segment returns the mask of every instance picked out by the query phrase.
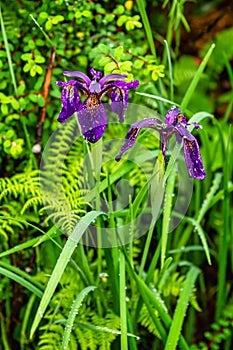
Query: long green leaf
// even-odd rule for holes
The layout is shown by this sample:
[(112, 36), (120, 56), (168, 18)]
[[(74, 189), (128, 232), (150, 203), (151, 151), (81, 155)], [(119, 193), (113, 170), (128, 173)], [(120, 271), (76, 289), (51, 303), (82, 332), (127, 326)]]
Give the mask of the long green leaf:
[(167, 183), (165, 195), (164, 209), (163, 214), (162, 228), (161, 245), (161, 268), (163, 268), (166, 256), (167, 246), (168, 237), (170, 221), (171, 213), (172, 209), (173, 197), (174, 190), (176, 177), (176, 171), (172, 171), (167, 181)]
[(71, 308), (66, 324), (66, 326), (64, 332), (62, 344), (62, 349), (64, 350), (68, 348), (69, 340), (70, 340), (70, 336), (74, 322), (76, 316), (78, 312), (83, 300), (88, 293), (95, 290), (98, 287), (94, 286), (88, 286), (81, 291), (78, 296), (74, 301)]
[(10, 75), (11, 73), (12, 84), (13, 84), (16, 96), (18, 95), (18, 93), (16, 81), (12, 63), (10, 50), (9, 48), (8, 41), (6, 33), (3, 19), (1, 9), (1, 5), (0, 7), (0, 15), (1, 29), (4, 42), (6, 52), (9, 65)]
[(231, 179), (230, 176), (231, 176), (229, 171), (231, 158), (232, 157), (230, 145), (232, 138), (231, 127), (230, 125), (228, 138), (226, 147), (224, 151), (225, 157), (224, 167), (223, 172), (224, 193), (223, 208), (223, 214), (222, 212), (223, 220), (223, 232), (220, 240), (219, 259), (218, 274), (217, 295), (216, 310), (215, 315), (215, 319), (218, 320), (223, 310), (224, 306), (226, 302), (227, 292), (226, 283), (227, 265), (229, 264), (228, 259), (228, 255), (229, 243), (232, 239), (231, 224), (230, 225), (232, 212), (230, 210), (231, 204), (230, 195), (228, 191), (228, 184)]
[(41, 297), (42, 297), (43, 294), (41, 290), (38, 288), (32, 283), (28, 281), (24, 278), (20, 276), (13, 272), (12, 272), (5, 268), (1, 267), (0, 268), (0, 274), (1, 274), (11, 279), (20, 284), (27, 289), (36, 295), (36, 296)]
[(30, 338), (32, 338), (39, 324), (50, 301), (52, 297), (64, 271), (77, 245), (85, 231), (92, 221), (96, 219), (100, 215), (105, 213), (102, 212), (92, 211), (84, 216), (75, 227), (72, 233), (69, 237), (59, 257), (55, 267), (49, 280), (36, 314), (34, 321), (31, 328)]
[(185, 280), (183, 288), (180, 294), (179, 300), (178, 300), (173, 319), (169, 333), (166, 342), (165, 350), (173, 350), (177, 349), (177, 345), (180, 335), (185, 316), (187, 309), (190, 296), (192, 292), (193, 286), (200, 271), (198, 268), (193, 266), (190, 269)]
[(155, 58), (156, 58), (156, 52), (153, 37), (150, 24), (149, 21), (146, 11), (145, 6), (145, 1), (141, 0), (136, 0), (139, 10), (143, 23), (146, 33), (146, 34), (150, 48), (151, 51)]
[(214, 51), (215, 44), (212, 44), (209, 49), (202, 61), (193, 79), (188, 88), (184, 97), (183, 98), (181, 105), (181, 109), (185, 110), (199, 81), (204, 70), (212, 53), (213, 49)]
[(125, 269), (125, 260), (124, 253), (120, 249), (119, 256), (120, 254), (119, 258), (120, 266), (119, 264), (120, 272), (119, 280), (120, 294), (120, 307), (121, 327), (121, 349), (123, 350), (127, 350), (128, 348), (127, 333), (127, 323), (126, 294), (126, 290)]

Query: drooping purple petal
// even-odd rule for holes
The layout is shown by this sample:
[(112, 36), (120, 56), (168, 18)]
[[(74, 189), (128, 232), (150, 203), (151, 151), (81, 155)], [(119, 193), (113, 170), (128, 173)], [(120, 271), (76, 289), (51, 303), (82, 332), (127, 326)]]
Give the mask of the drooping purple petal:
[(88, 88), (91, 82), (90, 78), (84, 73), (79, 71), (65, 71), (64, 70), (63, 75), (71, 77), (76, 77), (82, 79), (87, 85)]
[(78, 93), (78, 91), (76, 85), (76, 81), (72, 80), (68, 82), (61, 82), (59, 81), (55, 83), (59, 86), (63, 86), (62, 95), (61, 100), (62, 98), (62, 104), (63, 106), (57, 120), (62, 123), (66, 121), (74, 112), (78, 110), (80, 99)]
[(156, 126), (161, 124), (161, 121), (155, 118), (146, 118), (131, 125), (130, 129), (127, 134), (125, 138), (125, 141), (122, 147), (121, 148), (119, 155), (118, 154), (116, 158), (115, 157), (116, 161), (119, 161), (124, 153), (134, 145), (141, 129), (144, 128), (150, 128), (157, 129)]
[(206, 174), (204, 168), (197, 141), (193, 136), (193, 140), (188, 140), (188, 139), (184, 137), (184, 142), (183, 147), (185, 160), (189, 175), (194, 178), (201, 180), (205, 178)]
[(137, 88), (139, 85), (139, 81), (137, 80), (128, 83), (123, 81), (117, 80), (119, 81), (110, 82), (106, 84), (104, 88), (102, 88), (101, 92), (101, 96), (110, 91), (110, 97), (112, 101), (111, 107), (113, 112), (117, 114), (121, 123), (124, 121), (125, 116), (124, 114), (127, 108), (128, 102), (128, 90), (132, 88)]
[(100, 71), (98, 71), (93, 68), (90, 69), (90, 74), (91, 74), (95, 81), (100, 79), (103, 75), (104, 74)]
[(112, 91), (110, 95), (110, 99), (112, 100), (111, 107), (112, 111), (117, 114), (120, 122), (122, 123), (124, 121), (125, 115), (124, 115), (126, 108), (127, 110), (128, 98), (128, 91), (115, 87)]
[(200, 180), (204, 179), (206, 175), (205, 173), (203, 164), (199, 149), (198, 143), (195, 137), (191, 134), (187, 128), (187, 126), (180, 123), (174, 126), (174, 130), (176, 131), (177, 135), (177, 141), (184, 139), (183, 140), (183, 145), (184, 155), (189, 175), (194, 178), (196, 178)]
[(105, 130), (107, 124), (107, 120), (105, 112), (104, 107), (97, 95), (91, 93), (86, 99), (80, 106), (78, 112), (78, 117), (79, 123), (81, 127), (82, 133), (86, 140), (92, 143), (97, 142), (102, 136)]
[(183, 137), (187, 137), (186, 138), (191, 141), (196, 138), (192, 135), (184, 124), (178, 123), (180, 124), (177, 124), (173, 127), (175, 132), (177, 133), (177, 140), (180, 144), (181, 142)]

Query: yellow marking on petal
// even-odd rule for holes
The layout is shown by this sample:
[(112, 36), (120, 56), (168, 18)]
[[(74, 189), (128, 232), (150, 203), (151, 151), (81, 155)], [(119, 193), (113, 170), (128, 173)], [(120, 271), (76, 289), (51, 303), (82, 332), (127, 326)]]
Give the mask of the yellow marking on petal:
[(70, 102), (74, 97), (74, 86), (70, 85), (69, 84), (66, 88), (66, 97)]
[(98, 98), (95, 94), (91, 94), (87, 99), (86, 103), (86, 107), (92, 109), (97, 107), (98, 105), (99, 107), (100, 102)]
[(179, 113), (176, 117), (177, 122), (180, 123), (184, 120), (183, 119), (184, 115), (181, 113)]

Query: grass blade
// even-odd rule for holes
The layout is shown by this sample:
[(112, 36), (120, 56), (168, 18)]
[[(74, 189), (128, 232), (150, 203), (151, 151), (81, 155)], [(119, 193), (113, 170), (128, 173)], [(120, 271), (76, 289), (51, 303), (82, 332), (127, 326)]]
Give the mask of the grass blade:
[(230, 152), (230, 143), (232, 138), (231, 131), (231, 126), (230, 128), (228, 138), (228, 140), (224, 154), (225, 154), (225, 159), (223, 173), (224, 192), (223, 209), (223, 233), (221, 237), (220, 243), (219, 258), (218, 277), (217, 296), (215, 319), (217, 320), (221, 315), (223, 309), (226, 302), (226, 281), (227, 265), (228, 261), (227, 257), (228, 253), (228, 242), (230, 242), (232, 234), (230, 227), (231, 227), (230, 222), (230, 214), (231, 216), (230, 207), (230, 194), (228, 191), (228, 184), (230, 180), (230, 176), (229, 171), (231, 155)]
[(120, 307), (121, 327), (121, 349), (123, 350), (127, 350), (128, 348), (127, 333), (127, 319), (126, 298), (126, 290), (125, 269), (125, 259), (124, 254), (120, 249), (119, 256), (120, 254), (119, 258), (120, 266), (119, 264), (120, 272), (119, 284), (120, 296)]
[(174, 97), (174, 87), (173, 74), (173, 70), (172, 65), (171, 56), (168, 43), (165, 39), (164, 41), (167, 54), (168, 65), (169, 71), (170, 85), (169, 83), (170, 87), (170, 96), (169, 96), (171, 101), (173, 101)]
[(76, 316), (81, 305), (83, 300), (88, 293), (95, 290), (98, 287), (92, 286), (88, 286), (81, 291), (78, 296), (74, 301), (71, 308), (67, 321), (66, 326), (64, 332), (62, 345), (62, 349), (64, 350), (68, 348), (69, 341), (71, 332), (74, 322)]
[(188, 306), (189, 298), (192, 292), (193, 286), (200, 271), (198, 268), (193, 266), (194, 267), (191, 267), (188, 273), (182, 290), (180, 294), (179, 300), (178, 300), (170, 330), (168, 335), (166, 343), (165, 350), (173, 350), (177, 349), (177, 345), (180, 335), (187, 308)]
[(3, 19), (1, 9), (1, 5), (0, 8), (0, 15), (1, 29), (3, 37), (5, 48), (9, 65), (10, 74), (11, 74), (12, 83), (14, 88), (15, 94), (17, 97), (18, 93), (17, 86), (14, 72), (13, 68), (13, 64), (12, 63), (10, 51), (8, 43), (8, 41), (6, 33)]
[(148, 18), (145, 8), (145, 1), (141, 0), (136, 0), (138, 7), (143, 23), (146, 33), (147, 38), (150, 48), (151, 51), (155, 58), (156, 58), (156, 52), (153, 37), (150, 24)]
[(84, 216), (75, 227), (72, 233), (69, 237), (58, 259), (55, 267), (49, 280), (46, 288), (37, 311), (31, 330), (30, 337), (31, 339), (35, 332), (54, 293), (57, 286), (66, 267), (69, 262), (72, 255), (77, 246), (77, 245), (85, 231), (92, 221), (97, 217), (104, 213), (102, 212), (92, 211)]
[(176, 171), (172, 171), (169, 176), (167, 180), (167, 184), (165, 194), (164, 208), (163, 215), (162, 227), (161, 246), (161, 268), (162, 270), (164, 264), (166, 255), (167, 248), (167, 244), (169, 229), (172, 207), (174, 190), (176, 177)]
[(185, 110), (199, 81), (204, 70), (212, 53), (213, 49), (214, 51), (215, 44), (212, 44), (209, 49), (202, 61), (193, 79), (188, 88), (184, 97), (183, 98), (181, 105), (181, 109)]
[(24, 278), (13, 272), (8, 270), (8, 269), (1, 267), (0, 268), (0, 274), (1, 274), (13, 280), (21, 285), (39, 297), (42, 297), (43, 294), (41, 290), (38, 288), (32, 283), (28, 281)]
[(43, 29), (36, 20), (31, 13), (30, 16), (34, 22), (41, 31), (48, 42), (51, 46), (55, 46), (52, 41), (49, 37), (45, 32)]

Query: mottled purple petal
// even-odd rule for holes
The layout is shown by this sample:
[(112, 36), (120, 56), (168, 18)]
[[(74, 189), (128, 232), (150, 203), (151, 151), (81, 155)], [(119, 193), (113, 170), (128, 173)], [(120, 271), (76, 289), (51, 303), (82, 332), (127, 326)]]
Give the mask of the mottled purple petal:
[(171, 109), (170, 108), (166, 114), (165, 123), (168, 125), (174, 125), (178, 123), (182, 123), (186, 125), (187, 123), (185, 116), (182, 113), (181, 109), (178, 108), (174, 106)]
[(98, 71), (93, 68), (90, 69), (90, 74), (91, 74), (95, 81), (100, 79), (103, 75), (104, 74), (100, 71)]
[(58, 86), (63, 86), (62, 95), (61, 100), (62, 98), (62, 104), (63, 106), (61, 111), (58, 117), (58, 121), (62, 123), (66, 121), (74, 112), (78, 110), (80, 99), (78, 93), (78, 91), (76, 85), (76, 81), (72, 80), (66, 83), (62, 82), (56, 82)]
[(116, 161), (119, 161), (124, 153), (134, 145), (141, 129), (144, 128), (151, 128), (156, 129), (156, 125), (161, 124), (161, 121), (155, 118), (146, 118), (131, 125), (130, 129), (127, 134), (125, 138), (125, 141), (122, 147), (121, 148), (119, 155), (118, 154), (116, 158), (115, 157)]
[(110, 97), (112, 101), (111, 108), (112, 106), (112, 111), (118, 115), (120, 122), (124, 121), (125, 116), (124, 114), (127, 108), (128, 102), (128, 90), (132, 88), (136, 88), (139, 86), (139, 82), (137, 80), (128, 83), (123, 81), (118, 81), (110, 82), (107, 84), (105, 86), (101, 91), (102, 96), (109, 91), (111, 91), (110, 96)]
[(111, 107), (113, 112), (117, 114), (120, 122), (122, 123), (124, 120), (125, 116), (124, 114), (128, 104), (128, 92), (129, 91), (118, 88), (114, 88), (110, 95), (110, 99), (112, 100)]
[(201, 180), (205, 178), (206, 174), (204, 168), (197, 141), (195, 138), (193, 140), (189, 140), (186, 138), (184, 138), (184, 145), (183, 143), (184, 155), (189, 175), (194, 178)]
[(80, 105), (78, 112), (78, 117), (79, 123), (81, 127), (82, 133), (87, 141), (94, 143), (98, 141), (102, 136), (105, 130), (107, 123), (106, 115), (103, 104), (102, 104), (97, 95), (93, 94), (89, 94), (91, 95)]
[(186, 126), (180, 123), (178, 124), (173, 127), (175, 132), (179, 134), (181, 137), (181, 138), (185, 137), (189, 140), (191, 141), (196, 138), (189, 132), (189, 131)]
[[(187, 128), (187, 122), (185, 116), (185, 124), (184, 121), (183, 116), (181, 112), (174, 108), (172, 112), (168, 115), (171, 117), (170, 121), (174, 117), (173, 125), (171, 125), (176, 133), (176, 138), (178, 143), (184, 142), (183, 145), (184, 155), (189, 175), (194, 178), (201, 180), (203, 180), (206, 176), (200, 153), (198, 144), (196, 138), (191, 134)], [(194, 127), (200, 127), (196, 122)]]
[(79, 71), (65, 71), (64, 70), (63, 75), (71, 77), (76, 77), (81, 79), (84, 80), (87, 85), (87, 87), (90, 85), (91, 81), (89, 77), (84, 73)]

